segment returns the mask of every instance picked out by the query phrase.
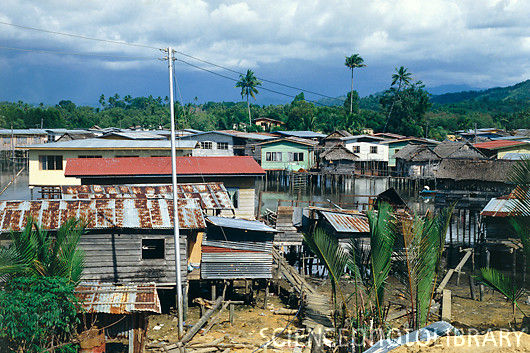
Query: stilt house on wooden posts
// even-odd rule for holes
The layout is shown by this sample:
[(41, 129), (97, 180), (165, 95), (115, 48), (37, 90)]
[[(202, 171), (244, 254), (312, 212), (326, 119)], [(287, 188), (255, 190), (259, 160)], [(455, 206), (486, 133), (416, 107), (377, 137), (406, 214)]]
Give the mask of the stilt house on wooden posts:
[(405, 177), (412, 177), (429, 178), (434, 177), (434, 171), (441, 160), (441, 157), (434, 152), (430, 146), (413, 144), (409, 144), (394, 154), (395, 161), (396, 164), (395, 171), (397, 175)]
[(355, 162), (359, 160), (359, 156), (347, 149), (342, 145), (338, 144), (320, 153), (320, 162), (319, 167), (322, 172), (345, 174), (353, 174), (355, 170)]
[(104, 328), (102, 340), (83, 340), (84, 334), (81, 335), (81, 346), (92, 351), (103, 351), (107, 342), (120, 346), (124, 340), (128, 342), (128, 352), (137, 353), (143, 352), (147, 339), (146, 335), (148, 320), (148, 315), (161, 314), (161, 306), (155, 283), (131, 284), (120, 286), (95, 282), (81, 282), (75, 290), (75, 294), (84, 310), (80, 315), (82, 323), (94, 323), (95, 327)]
[(513, 227), (510, 222), (510, 218), (516, 215), (526, 217), (530, 217), (530, 214), (523, 213), (522, 215), (518, 207), (518, 203), (513, 192), (507, 195), (496, 198), (492, 198), (482, 210), (480, 214), (483, 220), (486, 240), (490, 241), (501, 240), (505, 240), (518, 237)]
[(202, 242), (200, 267), (201, 279), (211, 280), (252, 279), (267, 279), (272, 278), (272, 250), (274, 235), (278, 231), (260, 222), (239, 219), (210, 216), (207, 220), (207, 233)]
[(305, 231), (311, 231), (318, 227), (325, 229), (328, 233), (333, 235), (340, 241), (347, 241), (351, 238), (363, 238), (369, 236), (370, 230), (367, 215), (355, 210), (333, 209), (314, 207), (306, 207), (304, 211), (305, 218), (303, 223)]
[(435, 172), (435, 177), (437, 181), (437, 188), (441, 190), (454, 190), (485, 191), (494, 190), (502, 192), (509, 192), (514, 187), (509, 184), (508, 177), (509, 171), (517, 161), (505, 160), (470, 160), (446, 159), (441, 161)]

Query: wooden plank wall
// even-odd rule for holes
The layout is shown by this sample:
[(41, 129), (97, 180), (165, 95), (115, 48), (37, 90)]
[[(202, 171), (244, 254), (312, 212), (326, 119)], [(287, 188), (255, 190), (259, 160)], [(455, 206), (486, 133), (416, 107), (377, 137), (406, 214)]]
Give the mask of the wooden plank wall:
[[(174, 258), (175, 254), (172, 229), (165, 233), (153, 234), (131, 233), (90, 233), (83, 236), (79, 244), (85, 255), (85, 267), (82, 280), (121, 283), (134, 282), (138, 283), (147, 282), (155, 282), (159, 284), (176, 282), (175, 275), (175, 265)], [(142, 260), (141, 243), (144, 238), (153, 239), (165, 239), (165, 259), (156, 259)], [(187, 236), (181, 233), (180, 243), (182, 274), (182, 279), (186, 281), (187, 267)]]

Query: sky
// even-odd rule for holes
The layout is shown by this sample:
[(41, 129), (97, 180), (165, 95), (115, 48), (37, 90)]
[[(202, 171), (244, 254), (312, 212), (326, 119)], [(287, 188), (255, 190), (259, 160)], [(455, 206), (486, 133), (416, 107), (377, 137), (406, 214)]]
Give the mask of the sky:
[[(240, 91), (234, 87), (239, 73), (251, 69), (260, 78), (334, 97), (344, 95), (350, 88), (350, 73), (344, 65), (344, 57), (358, 52), (368, 66), (354, 71), (354, 87), (362, 97), (387, 89), (395, 67), (404, 66), (433, 93), (511, 85), (530, 78), (530, 1), (526, 0), (428, 0), (252, 0), (248, 1), (162, 0), (93, 0), (89, 1), (49, 0), (1, 0), (0, 8), (0, 101), (23, 101), (33, 103), (55, 104), (64, 98), (76, 103), (96, 106), (100, 95), (167, 96), (169, 88), (167, 62), (161, 60), (164, 55), (158, 48), (174, 47), (178, 51), (175, 72), (178, 84), (176, 99), (186, 102), (229, 101), (241, 100)], [(300, 90), (263, 82), (256, 104), (273, 104), (289, 102)], [(19, 28), (5, 23), (134, 44), (139, 46), (122, 45)], [(183, 53), (230, 69), (224, 70), (178, 53)], [(322, 97), (305, 92), (306, 99), (317, 100)], [(204, 71), (185, 64), (182, 60), (210, 71)], [(278, 91), (281, 95), (263, 89)]]

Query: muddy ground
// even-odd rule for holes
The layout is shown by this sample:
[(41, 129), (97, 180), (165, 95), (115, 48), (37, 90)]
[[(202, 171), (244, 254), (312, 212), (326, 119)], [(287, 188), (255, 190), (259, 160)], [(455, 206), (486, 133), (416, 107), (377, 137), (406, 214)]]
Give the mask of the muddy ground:
[[(277, 351), (302, 352), (305, 346), (304, 331), (299, 318), (293, 319), (293, 315), (275, 315), (274, 312), (281, 308), (290, 308), (275, 294), (271, 293), (268, 302), (267, 308), (263, 308), (264, 291), (260, 291), (257, 296), (255, 306), (241, 305), (236, 305), (234, 326), (230, 325), (228, 310), (222, 313), (220, 320), (208, 333), (200, 332), (192, 339), (192, 344), (202, 344), (222, 339), (225, 344), (237, 343), (246, 346), (242, 348), (231, 349), (239, 352), (252, 352), (281, 332), (292, 319), (288, 329), (267, 348)], [(456, 277), (446, 287), (452, 291), (452, 324), (466, 333), (474, 333), (490, 329), (494, 330), (505, 329), (521, 329), (523, 315), (517, 311), (514, 323), (511, 305), (499, 294), (487, 289), (484, 291), (483, 301), (472, 300), (467, 278), (462, 276), (460, 286), (456, 286)], [(177, 321), (173, 316), (167, 315), (151, 316), (149, 324), (148, 337), (150, 347), (162, 346), (177, 342)], [(408, 303), (402, 292), (403, 287), (396, 279), (391, 278), (388, 285), (386, 298), (393, 303), (389, 313), (401, 310)], [(433, 346), (428, 346), (429, 350), (420, 350), (426, 347), (411, 347), (398, 352), (453, 352), (454, 347), (437, 346), (435, 351)], [(198, 320), (200, 314), (198, 306), (190, 306), (187, 323), (192, 324)], [(328, 281), (317, 281), (313, 282), (319, 290), (330, 295), (330, 287)], [(391, 322), (392, 328), (406, 328), (406, 318), (400, 318)], [(345, 293), (353, 293), (353, 284), (346, 280), (341, 287)], [(530, 351), (530, 340), (525, 335), (521, 342), (529, 344), (522, 350), (507, 350), (506, 352)], [(485, 346), (473, 348), (472, 352), (477, 353), (494, 351)], [(530, 307), (522, 299), (520, 306), (523, 311), (530, 313)], [(436, 315), (432, 315), (431, 320), (436, 321), (441, 319)]]

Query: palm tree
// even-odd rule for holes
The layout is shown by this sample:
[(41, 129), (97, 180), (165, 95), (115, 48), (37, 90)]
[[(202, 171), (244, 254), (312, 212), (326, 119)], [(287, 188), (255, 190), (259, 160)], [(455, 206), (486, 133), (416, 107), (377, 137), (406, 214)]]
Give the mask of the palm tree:
[(397, 90), (398, 92), (401, 90), (402, 86), (406, 86), (410, 85), (412, 77), (412, 74), (407, 71), (408, 69), (403, 66), (400, 66), (400, 68), (395, 68), (395, 72), (392, 76), (392, 82), (391, 86), (394, 86), (397, 82), (398, 86)]
[(235, 87), (241, 88), (241, 94), (242, 98), (246, 98), (249, 117), (249, 126), (253, 125), (252, 124), (250, 108), (249, 100), (249, 96), (256, 99), (255, 95), (259, 93), (256, 87), (261, 85), (261, 81), (256, 78), (252, 70), (248, 69), (245, 76), (240, 75), (239, 79)]
[(359, 54), (354, 54), (349, 57), (346, 57), (345, 64), (350, 70), (351, 72), (351, 81), (350, 102), (350, 114), (352, 114), (353, 104), (352, 105), (353, 98), (352, 100), (353, 94), (353, 69), (358, 68), (365, 67), (364, 61), (362, 57), (359, 56)]
[(13, 276), (25, 276), (36, 277), (45, 276), (62, 277), (76, 284), (80, 280), (83, 269), (84, 254), (77, 247), (81, 236), (84, 232), (84, 227), (80, 220), (74, 219), (67, 220), (57, 231), (56, 235), (52, 236), (37, 225), (33, 219), (29, 218), (25, 227), (21, 232), (10, 232), (11, 244), (8, 248), (0, 248), (0, 278), (4, 279)]
[[(395, 72), (392, 76), (392, 81), (390, 90), (394, 92), (394, 96), (384, 128), (385, 133), (390, 118), (392, 113), (396, 98), (399, 97), (399, 93), (403, 87), (410, 86), (412, 78), (412, 74), (408, 72), (408, 69), (401, 65), (399, 68), (395, 68)], [(397, 89), (394, 87), (397, 83), (398, 85)]]

